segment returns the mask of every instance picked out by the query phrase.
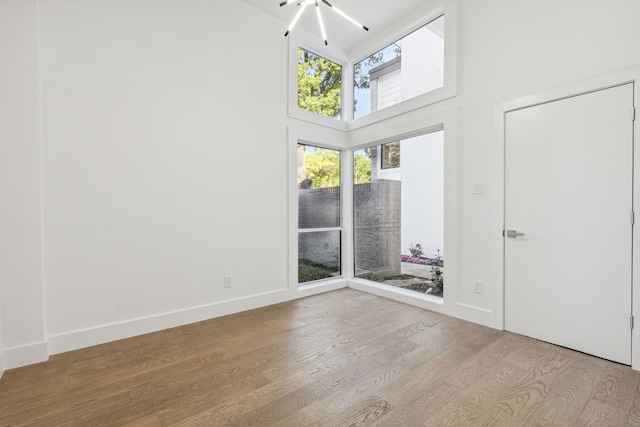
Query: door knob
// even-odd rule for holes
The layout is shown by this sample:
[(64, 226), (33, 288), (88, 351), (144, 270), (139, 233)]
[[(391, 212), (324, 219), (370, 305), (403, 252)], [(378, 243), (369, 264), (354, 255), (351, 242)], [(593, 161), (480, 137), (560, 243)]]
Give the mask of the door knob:
[(521, 232), (517, 232), (517, 230), (506, 230), (507, 234), (507, 237), (511, 238), (515, 238), (520, 236), (524, 236), (525, 234)]

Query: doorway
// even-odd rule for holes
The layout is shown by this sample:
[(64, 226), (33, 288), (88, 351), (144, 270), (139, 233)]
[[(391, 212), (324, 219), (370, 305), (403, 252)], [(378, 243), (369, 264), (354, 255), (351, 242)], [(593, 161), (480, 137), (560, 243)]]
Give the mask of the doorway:
[(504, 225), (505, 329), (511, 331), (625, 364), (631, 364), (631, 329), (633, 169), (633, 121), (630, 113), (633, 103), (633, 84), (626, 84), (507, 112), (505, 116), (505, 199)]

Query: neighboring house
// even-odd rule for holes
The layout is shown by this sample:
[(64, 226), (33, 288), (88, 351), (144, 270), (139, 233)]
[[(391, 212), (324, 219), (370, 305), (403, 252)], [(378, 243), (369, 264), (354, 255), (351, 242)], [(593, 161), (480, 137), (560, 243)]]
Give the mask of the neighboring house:
[[(372, 151), (372, 180), (383, 179), (402, 181), (402, 189), (401, 248), (402, 254), (409, 254), (409, 245), (419, 243), (424, 247), (424, 255), (430, 257), (440, 250), (440, 255), (444, 255), (443, 211), (444, 207), (444, 192), (443, 131), (374, 147)], [(371, 103), (371, 111), (382, 109), (414, 96), (442, 87), (443, 77), (443, 37), (437, 26), (428, 25), (410, 34), (402, 40), (401, 55), (369, 70)]]

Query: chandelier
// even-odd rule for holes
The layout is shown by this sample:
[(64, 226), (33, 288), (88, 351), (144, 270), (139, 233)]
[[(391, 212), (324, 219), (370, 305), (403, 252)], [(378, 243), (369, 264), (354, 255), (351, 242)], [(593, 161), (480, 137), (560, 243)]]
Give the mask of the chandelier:
[(327, 46), (327, 39), (321, 12), (319, 7), (320, 3), (323, 3), (331, 9), (355, 25), (367, 31), (369, 30), (367, 27), (361, 24), (334, 6), (326, 0), (287, 0), (280, 3), (280, 7), (286, 6), (287, 4), (296, 3), (299, 8), (298, 11), (289, 25), (284, 36), (287, 36), (296, 24), (307, 6), (315, 4), (316, 13), (324, 42)]

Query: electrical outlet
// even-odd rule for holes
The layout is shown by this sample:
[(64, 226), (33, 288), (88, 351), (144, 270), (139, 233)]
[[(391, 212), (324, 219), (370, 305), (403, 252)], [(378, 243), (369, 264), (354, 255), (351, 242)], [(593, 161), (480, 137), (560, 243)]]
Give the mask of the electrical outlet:
[(228, 288), (232, 287), (231, 280), (231, 275), (228, 275), (224, 276), (224, 287), (226, 288)]
[(473, 283), (473, 291), (474, 293), (482, 295), (484, 292), (484, 284), (482, 281), (478, 280), (474, 280)]

